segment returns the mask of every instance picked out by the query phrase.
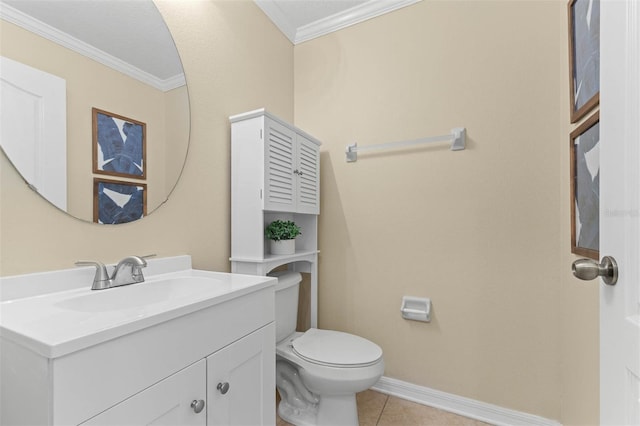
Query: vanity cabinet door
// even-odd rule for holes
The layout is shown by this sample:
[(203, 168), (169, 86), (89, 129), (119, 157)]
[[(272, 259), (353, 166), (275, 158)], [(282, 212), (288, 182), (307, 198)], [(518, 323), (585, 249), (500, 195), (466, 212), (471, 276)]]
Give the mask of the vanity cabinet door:
[(275, 329), (272, 323), (221, 349), (207, 358), (207, 392), (208, 398), (207, 425), (213, 425), (238, 426), (243, 425), (273, 425), (275, 421)]
[(161, 381), (85, 422), (81, 425), (121, 426), (126, 425), (182, 425), (186, 426), (197, 425), (206, 426), (207, 408), (205, 404), (206, 396), (206, 360), (201, 360)]

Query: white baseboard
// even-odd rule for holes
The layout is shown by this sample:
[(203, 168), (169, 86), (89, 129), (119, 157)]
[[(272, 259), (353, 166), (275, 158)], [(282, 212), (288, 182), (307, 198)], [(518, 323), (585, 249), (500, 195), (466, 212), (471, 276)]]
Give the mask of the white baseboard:
[(379, 392), (443, 410), (488, 423), (499, 426), (560, 426), (561, 424), (557, 421), (509, 409), (467, 398), (451, 394), (387, 377), (382, 377), (372, 389)]

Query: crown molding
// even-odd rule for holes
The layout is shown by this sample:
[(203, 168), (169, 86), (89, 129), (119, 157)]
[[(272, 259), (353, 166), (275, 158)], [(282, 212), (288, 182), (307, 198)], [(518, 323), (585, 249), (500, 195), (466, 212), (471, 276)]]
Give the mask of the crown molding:
[(156, 77), (136, 67), (61, 31), (18, 10), (4, 3), (0, 7), (0, 18), (12, 23), (62, 46), (111, 68), (139, 81), (162, 91), (167, 91), (181, 86), (187, 83), (183, 74), (178, 75), (165, 80)]
[(328, 17), (297, 28), (294, 44), (301, 43), (330, 33), (367, 20), (399, 9), (416, 3), (423, 0), (390, 0), (374, 1), (372, 0)]
[(297, 28), (292, 26), (287, 17), (273, 0), (253, 0), (257, 5), (271, 20), (290, 41), (295, 45), (330, 33), (341, 29), (393, 11), (416, 3), (423, 0), (372, 0), (341, 12)]

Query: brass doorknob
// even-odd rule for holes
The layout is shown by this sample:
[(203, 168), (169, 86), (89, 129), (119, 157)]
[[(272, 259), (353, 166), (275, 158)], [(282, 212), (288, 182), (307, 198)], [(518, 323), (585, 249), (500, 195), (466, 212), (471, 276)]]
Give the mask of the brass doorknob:
[(592, 280), (598, 277), (602, 277), (604, 283), (608, 285), (615, 285), (618, 278), (618, 267), (614, 258), (610, 256), (604, 256), (600, 264), (593, 260), (587, 259), (579, 259), (573, 262), (572, 269), (574, 276), (582, 280)]

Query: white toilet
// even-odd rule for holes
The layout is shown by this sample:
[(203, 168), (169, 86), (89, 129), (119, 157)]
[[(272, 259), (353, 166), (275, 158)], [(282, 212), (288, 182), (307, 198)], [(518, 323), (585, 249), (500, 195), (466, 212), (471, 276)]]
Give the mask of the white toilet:
[(373, 342), (357, 336), (337, 331), (323, 330), (313, 328), (303, 333), (295, 331), (297, 319), (299, 284), (301, 280), (301, 274), (294, 272), (285, 271), (269, 274), (279, 279), (275, 289), (276, 355), (276, 383), (281, 399), (277, 412), (283, 420), (298, 426), (316, 425), (323, 426), (358, 425), (358, 418), (355, 394), (371, 387), (377, 382), (384, 372), (384, 364), (381, 348)]

